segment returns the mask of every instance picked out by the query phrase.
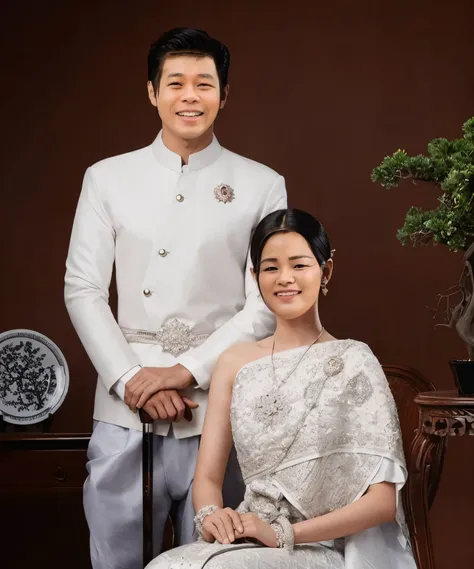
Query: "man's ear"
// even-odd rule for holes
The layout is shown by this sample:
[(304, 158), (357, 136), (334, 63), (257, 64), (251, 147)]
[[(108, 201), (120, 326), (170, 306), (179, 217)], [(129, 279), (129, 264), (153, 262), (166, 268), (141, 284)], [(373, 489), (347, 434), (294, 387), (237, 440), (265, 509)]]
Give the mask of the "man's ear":
[(150, 80), (147, 83), (147, 87), (148, 95), (150, 102), (154, 107), (157, 107), (157, 103), (156, 94), (153, 84)]
[(229, 97), (230, 86), (228, 83), (224, 88), (223, 92), (223, 96), (220, 105), (220, 106), (221, 111), (224, 107), (227, 101), (228, 95)]

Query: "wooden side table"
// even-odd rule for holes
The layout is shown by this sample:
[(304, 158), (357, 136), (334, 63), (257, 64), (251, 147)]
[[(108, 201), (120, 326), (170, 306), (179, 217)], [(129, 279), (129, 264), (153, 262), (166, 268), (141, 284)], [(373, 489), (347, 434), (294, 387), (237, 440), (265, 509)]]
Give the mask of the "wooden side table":
[(6, 568), (25, 569), (36, 566), (55, 567), (68, 567), (72, 569), (90, 569), (89, 552), (89, 535), (82, 504), (82, 488), (87, 475), (86, 466), (86, 451), (91, 434), (20, 433), (0, 433), (0, 502), (1, 506), (0, 537), (2, 548), (1, 566)]
[[(413, 399), (419, 408), (419, 427), (411, 447), (411, 459), (409, 463), (408, 488), (414, 523), (414, 530), (419, 542), (428, 545), (417, 553), (420, 564), (420, 569), (435, 569), (431, 536), (428, 521), (428, 514), (435, 497), (441, 475), (447, 440), (449, 436), (455, 436), (474, 435), (474, 397), (460, 396), (457, 391), (435, 391), (420, 393)], [(420, 486), (423, 490), (420, 495)]]

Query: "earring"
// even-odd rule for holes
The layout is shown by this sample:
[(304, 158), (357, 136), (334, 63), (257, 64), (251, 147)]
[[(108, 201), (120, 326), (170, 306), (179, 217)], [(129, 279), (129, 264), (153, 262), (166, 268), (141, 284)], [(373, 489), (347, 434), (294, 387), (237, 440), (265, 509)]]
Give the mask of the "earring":
[(321, 290), (324, 296), (327, 296), (328, 292), (328, 290), (327, 285), (328, 281), (327, 277), (323, 277), (321, 285)]

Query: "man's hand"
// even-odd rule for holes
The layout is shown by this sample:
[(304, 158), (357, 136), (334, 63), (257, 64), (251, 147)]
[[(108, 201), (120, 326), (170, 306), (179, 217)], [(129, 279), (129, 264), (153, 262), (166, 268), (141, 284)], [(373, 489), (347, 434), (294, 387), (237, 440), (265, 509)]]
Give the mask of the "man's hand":
[(171, 367), (144, 367), (138, 373), (134, 375), (132, 379), (126, 383), (124, 401), (134, 413), (137, 408), (142, 408), (147, 400), (156, 393), (163, 390), (182, 390), (189, 386), (193, 381), (193, 376), (182, 364), (177, 364)]
[(143, 409), (155, 420), (159, 419), (167, 421), (179, 422), (185, 414), (186, 406), (192, 409), (199, 407), (197, 403), (186, 397), (181, 397), (176, 390), (162, 390), (157, 393), (148, 399), (143, 406)]

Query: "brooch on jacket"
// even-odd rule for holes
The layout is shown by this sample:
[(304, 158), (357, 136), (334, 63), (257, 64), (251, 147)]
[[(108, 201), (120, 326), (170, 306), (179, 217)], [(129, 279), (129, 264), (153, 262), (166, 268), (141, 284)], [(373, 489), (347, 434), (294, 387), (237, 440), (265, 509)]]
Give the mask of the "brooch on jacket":
[(214, 190), (214, 195), (217, 201), (224, 203), (224, 204), (233, 201), (235, 196), (234, 191), (229, 185), (225, 184), (219, 184)]

